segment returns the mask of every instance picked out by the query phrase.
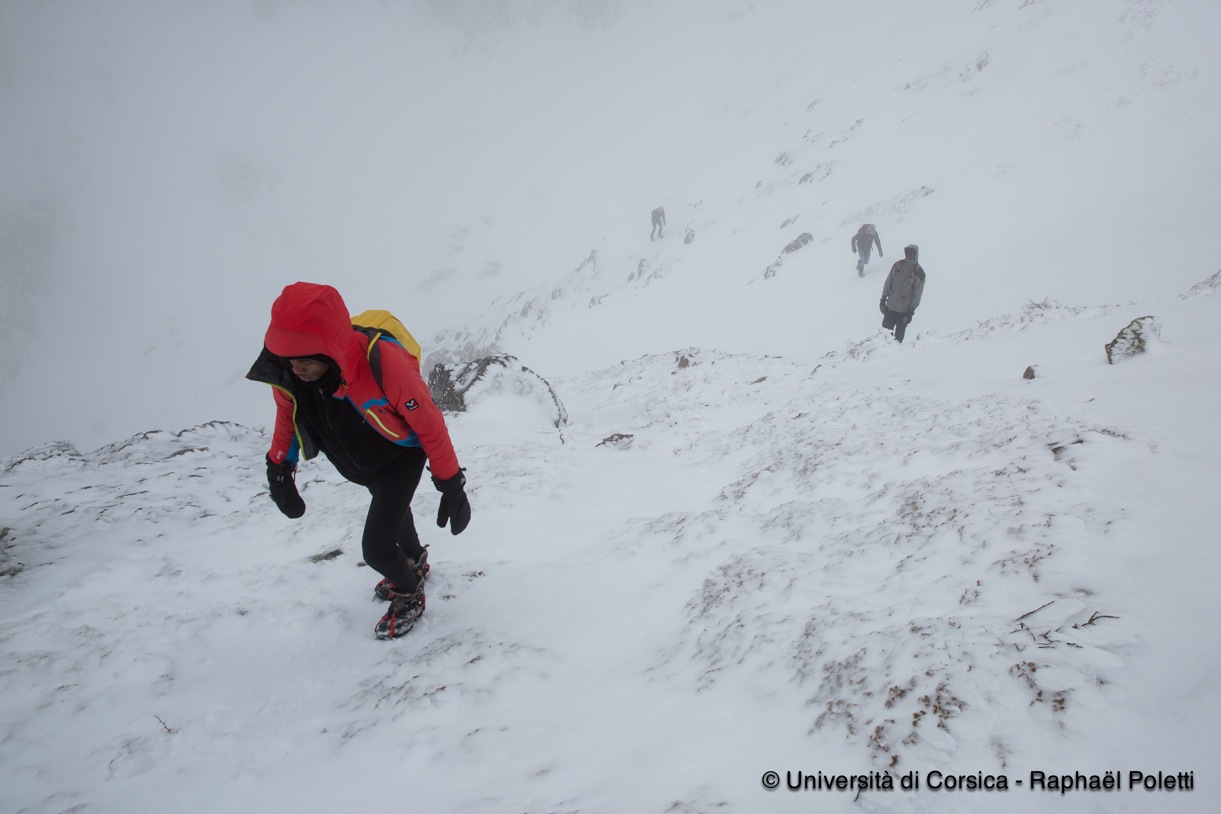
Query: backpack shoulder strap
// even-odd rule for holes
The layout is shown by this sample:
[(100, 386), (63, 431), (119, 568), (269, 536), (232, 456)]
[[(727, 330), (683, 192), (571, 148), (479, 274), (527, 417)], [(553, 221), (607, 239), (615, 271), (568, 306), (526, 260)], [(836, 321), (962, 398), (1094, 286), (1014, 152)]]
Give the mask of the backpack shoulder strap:
[(366, 351), (366, 358), (369, 364), (377, 386), (384, 391), (381, 366), (379, 341), (383, 335), (383, 330), (353, 325), (354, 330), (363, 334), (369, 339)]

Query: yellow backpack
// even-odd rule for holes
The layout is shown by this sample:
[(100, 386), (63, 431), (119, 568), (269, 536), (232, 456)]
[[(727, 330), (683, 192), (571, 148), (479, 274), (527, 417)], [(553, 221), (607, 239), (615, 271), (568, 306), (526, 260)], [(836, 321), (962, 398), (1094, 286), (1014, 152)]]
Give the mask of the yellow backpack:
[(378, 386), (382, 387), (380, 356), (378, 346), (379, 340), (392, 341), (400, 345), (415, 358), (422, 369), (422, 350), (419, 344), (398, 318), (387, 310), (371, 309), (351, 318), (353, 327), (370, 337), (366, 355)]

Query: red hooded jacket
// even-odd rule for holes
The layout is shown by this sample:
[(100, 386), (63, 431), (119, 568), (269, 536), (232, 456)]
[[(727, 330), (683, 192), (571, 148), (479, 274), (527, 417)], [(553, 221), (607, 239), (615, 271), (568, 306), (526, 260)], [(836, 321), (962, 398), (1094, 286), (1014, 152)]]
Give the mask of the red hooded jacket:
[(296, 401), (291, 388), (291, 372), (278, 360), (324, 355), (336, 361), (342, 382), (333, 397), (347, 399), (370, 427), (393, 444), (422, 447), (429, 460), (433, 476), (443, 481), (461, 472), (444, 419), (420, 373), (420, 362), (395, 341), (384, 341), (379, 345), (382, 386), (378, 385), (368, 360), (369, 336), (353, 328), (347, 307), (338, 292), (332, 286), (300, 282), (287, 286), (273, 304), (270, 325), (265, 335), (265, 352), (246, 377), (272, 385), (277, 409), (269, 457), (274, 464), (296, 459), (298, 449), (307, 460), (318, 451), (295, 421)]

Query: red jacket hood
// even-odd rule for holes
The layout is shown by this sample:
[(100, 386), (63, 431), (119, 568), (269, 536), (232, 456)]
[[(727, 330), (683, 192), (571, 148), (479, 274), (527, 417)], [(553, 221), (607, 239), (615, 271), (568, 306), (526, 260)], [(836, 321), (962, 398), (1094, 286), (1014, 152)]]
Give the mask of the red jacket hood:
[(329, 356), (340, 366), (341, 371), (350, 367), (354, 344), (354, 334), (348, 310), (339, 292), (329, 285), (298, 282), (285, 287), (272, 306), (270, 325), (265, 335), (264, 345), (272, 353), (282, 358), (296, 358), (319, 355)]

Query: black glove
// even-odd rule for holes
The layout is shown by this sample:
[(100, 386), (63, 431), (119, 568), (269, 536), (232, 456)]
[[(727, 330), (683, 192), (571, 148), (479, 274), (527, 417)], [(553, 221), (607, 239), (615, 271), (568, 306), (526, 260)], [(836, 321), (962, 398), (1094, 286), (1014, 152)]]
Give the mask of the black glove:
[(442, 480), (432, 477), (435, 488), (442, 493), (437, 516), (437, 523), (438, 527), (444, 528), (448, 521), (452, 535), (458, 535), (467, 527), (471, 518), (471, 510), (468, 498), (464, 490), (466, 478), (460, 470), (456, 475), (448, 479)]
[(881, 298), (879, 301), (880, 312), (884, 315), (887, 313), (886, 303), (885, 298)]
[(905, 320), (905, 324), (910, 324), (914, 317), (914, 311), (907, 315)]
[(288, 460), (278, 465), (266, 458), (270, 497), (283, 514), (292, 519), (300, 518), (305, 512), (306, 506), (295, 485), (294, 475), (296, 466)]

